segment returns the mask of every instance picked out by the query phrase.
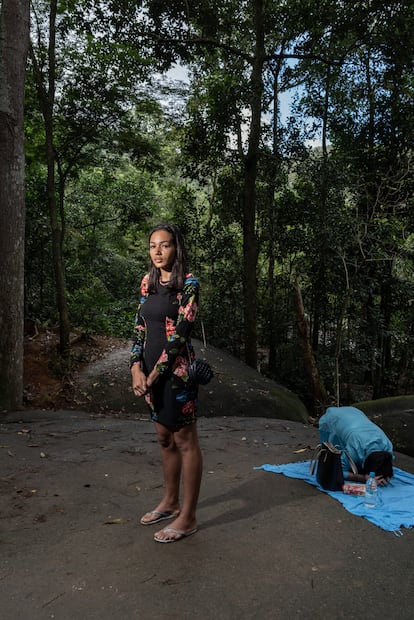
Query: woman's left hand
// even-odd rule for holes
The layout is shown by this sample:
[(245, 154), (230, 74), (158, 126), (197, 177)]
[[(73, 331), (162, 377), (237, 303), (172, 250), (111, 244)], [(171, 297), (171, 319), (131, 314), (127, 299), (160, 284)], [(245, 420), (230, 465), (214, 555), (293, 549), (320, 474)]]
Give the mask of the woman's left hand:
[(131, 369), (132, 381), (132, 388), (135, 396), (139, 396), (140, 397), (146, 394), (147, 390), (147, 379), (145, 375), (140, 368), (138, 364), (134, 364)]

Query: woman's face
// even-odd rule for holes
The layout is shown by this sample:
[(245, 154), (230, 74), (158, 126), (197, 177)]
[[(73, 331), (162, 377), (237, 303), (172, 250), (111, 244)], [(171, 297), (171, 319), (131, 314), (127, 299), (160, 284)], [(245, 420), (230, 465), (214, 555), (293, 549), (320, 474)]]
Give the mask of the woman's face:
[(155, 267), (156, 267), (163, 271), (171, 271), (176, 252), (172, 234), (164, 230), (158, 230), (153, 233), (150, 238), (150, 258)]

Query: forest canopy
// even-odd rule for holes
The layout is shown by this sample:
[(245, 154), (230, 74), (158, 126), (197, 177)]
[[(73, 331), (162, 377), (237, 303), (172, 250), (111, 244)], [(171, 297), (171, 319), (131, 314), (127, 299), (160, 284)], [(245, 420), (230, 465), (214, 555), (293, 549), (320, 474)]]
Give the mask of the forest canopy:
[[(414, 380), (414, 233), (413, 176), (414, 88), (413, 55), (414, 5), (404, 1), (372, 1), (234, 0), (184, 2), (88, 0), (33, 0), (25, 98), (26, 190), (25, 314), (43, 325), (60, 325), (60, 354), (70, 358), (69, 334), (72, 328), (127, 338), (132, 330), (140, 280), (148, 265), (148, 233), (153, 225), (169, 221), (179, 226), (187, 239), (191, 269), (201, 280), (201, 302), (195, 334), (201, 336), (202, 325), (209, 343), (224, 348), (300, 395), (309, 407), (317, 410), (331, 398), (344, 405), (356, 399), (361, 385), (372, 398), (413, 392)], [(185, 67), (186, 82), (171, 79), (171, 68)]]

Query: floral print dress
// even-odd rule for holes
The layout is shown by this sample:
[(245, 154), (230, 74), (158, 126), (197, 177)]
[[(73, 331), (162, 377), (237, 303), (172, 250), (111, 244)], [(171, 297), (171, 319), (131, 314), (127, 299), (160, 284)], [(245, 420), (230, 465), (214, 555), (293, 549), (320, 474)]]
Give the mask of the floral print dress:
[(149, 406), (152, 420), (176, 429), (194, 422), (196, 416), (197, 398), (197, 386), (189, 380), (188, 371), (189, 357), (194, 358), (190, 337), (197, 310), (199, 294), (199, 281), (191, 274), (186, 275), (183, 290), (178, 292), (158, 282), (156, 293), (148, 293), (149, 273), (141, 281), (141, 294), (136, 317), (134, 339), (130, 358), (131, 366), (137, 362), (147, 376), (155, 366), (160, 375), (145, 398)]

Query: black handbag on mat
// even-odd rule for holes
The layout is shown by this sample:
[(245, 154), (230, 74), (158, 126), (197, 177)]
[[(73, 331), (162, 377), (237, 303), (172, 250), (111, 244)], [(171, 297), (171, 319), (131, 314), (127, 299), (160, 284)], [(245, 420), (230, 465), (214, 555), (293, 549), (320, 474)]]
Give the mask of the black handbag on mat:
[(359, 473), (354, 462), (348, 454), (331, 443), (326, 441), (317, 446), (314, 457), (311, 461), (310, 469), (310, 473), (313, 474), (316, 466), (316, 480), (323, 489), (333, 491), (341, 491), (344, 483), (344, 481), (341, 458), (343, 452), (348, 460), (353, 473)]

